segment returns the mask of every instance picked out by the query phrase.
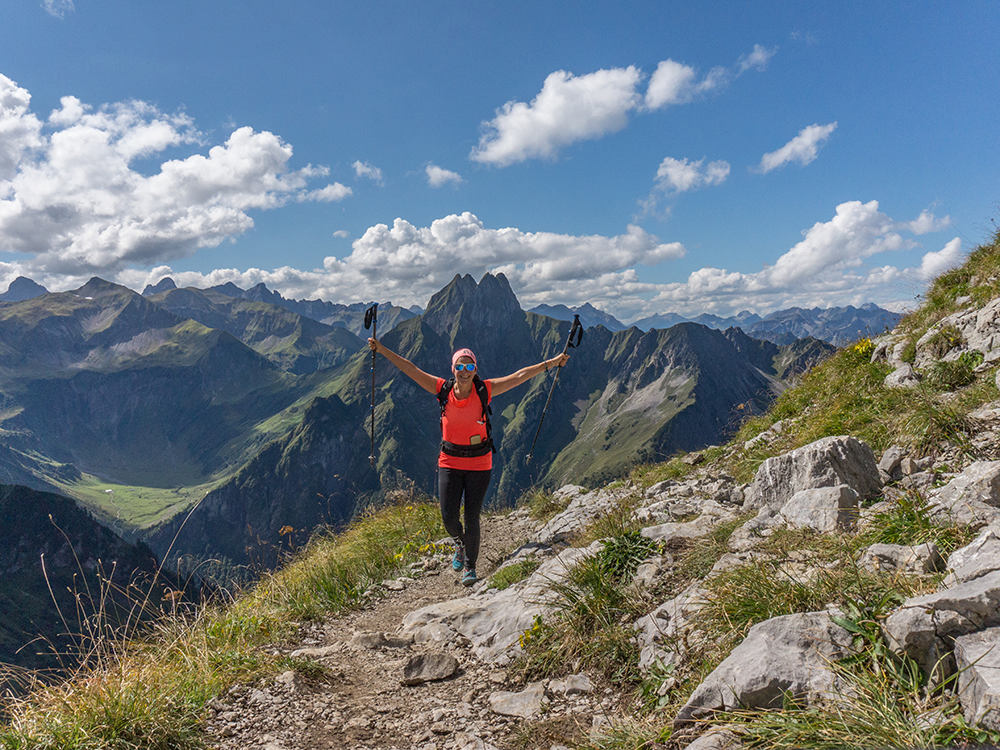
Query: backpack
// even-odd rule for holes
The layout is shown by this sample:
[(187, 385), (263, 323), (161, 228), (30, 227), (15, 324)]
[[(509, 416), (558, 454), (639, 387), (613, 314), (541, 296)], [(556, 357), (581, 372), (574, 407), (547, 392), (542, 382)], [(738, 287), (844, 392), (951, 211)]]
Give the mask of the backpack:
[[(482, 411), (485, 421), (487, 437), (483, 443), (472, 446), (460, 445), (441, 440), (441, 450), (447, 455), (461, 457), (476, 457), (497, 452), (492, 439), (492, 430), (490, 416), (492, 409), (489, 403), (489, 394), (486, 386), (482, 379), (476, 374), (473, 379), (473, 384), (482, 406)], [(455, 385), (455, 378), (449, 378), (443, 385), (437, 394), (441, 410), (441, 419), (443, 427), (443, 419), (449, 396)]]

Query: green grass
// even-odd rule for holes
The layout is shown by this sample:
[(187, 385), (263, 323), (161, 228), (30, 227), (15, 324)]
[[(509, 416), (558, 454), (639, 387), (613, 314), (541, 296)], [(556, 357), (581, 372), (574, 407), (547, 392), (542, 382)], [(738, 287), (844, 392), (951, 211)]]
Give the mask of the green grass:
[(393, 575), (425, 552), (433, 552), (433, 541), (443, 535), (437, 507), (406, 493), (398, 493), (392, 506), (369, 512), (341, 535), (317, 535), (299, 557), (228, 604), (210, 606), (160, 619), (153, 630), (125, 640), (95, 640), (83, 666), (65, 682), (54, 685), (31, 684), (25, 698), (5, 698), (0, 710), (7, 718), (0, 725), (0, 747), (28, 750), (72, 750), (106, 748), (165, 748), (184, 750), (202, 747), (205, 704), (237, 682), (246, 683), (297, 665), (272, 655), (273, 646), (289, 640), (299, 622), (336, 614), (361, 605), (371, 585)]
[(498, 570), (490, 579), (489, 587), (499, 590), (504, 590), (514, 584), (526, 579), (536, 570), (540, 567), (540, 561), (536, 558), (526, 558), (505, 566)]
[(607, 540), (601, 552), (588, 557), (550, 585), (554, 598), (553, 613), (546, 618), (537, 617), (533, 626), (522, 635), (520, 643), (526, 654), (514, 665), (514, 672), (521, 680), (528, 681), (564, 673), (568, 669), (596, 669), (617, 684), (629, 684), (638, 681), (638, 648), (630, 624), (647, 612), (645, 602), (630, 584), (638, 564), (655, 551), (654, 543), (635, 532), (626, 531)]

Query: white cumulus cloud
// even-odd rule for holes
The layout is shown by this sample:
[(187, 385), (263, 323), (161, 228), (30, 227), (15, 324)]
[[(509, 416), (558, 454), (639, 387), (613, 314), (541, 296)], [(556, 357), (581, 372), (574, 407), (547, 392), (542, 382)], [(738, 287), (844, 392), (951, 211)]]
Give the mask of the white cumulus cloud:
[(960, 264), (962, 258), (961, 241), (958, 237), (949, 241), (941, 251), (927, 253), (923, 256), (919, 270), (920, 277), (925, 281), (929, 281), (946, 271)]
[(530, 103), (510, 100), (496, 111), (496, 118), (483, 123), (481, 138), (468, 157), (474, 161), (504, 167), (533, 158), (552, 159), (566, 146), (619, 131), (627, 126), (629, 113), (633, 111), (647, 112), (692, 101), (698, 96), (721, 88), (748, 69), (763, 70), (776, 51), (756, 45), (751, 53), (742, 57), (733, 68), (717, 66), (701, 77), (693, 67), (670, 59), (661, 61), (649, 79), (644, 96), (638, 90), (645, 77), (638, 67), (604, 69), (578, 76), (561, 69), (546, 76), (541, 90)]
[(370, 179), (380, 185), (383, 183), (383, 174), (380, 168), (374, 166), (368, 163), (357, 160), (352, 165), (357, 177)]
[(183, 158), (163, 159), (156, 170), (139, 171), (135, 161), (155, 159), (171, 147), (203, 148), (205, 139), (185, 113), (166, 114), (146, 102), (130, 101), (94, 108), (71, 96), (61, 98), (61, 107), (51, 113), (44, 125), (30, 110), (30, 94), (5, 76), (0, 80), (0, 250), (25, 254), (26, 259), (15, 265), (37, 280), (63, 276), (74, 278), (101, 275), (109, 279), (130, 265), (149, 265), (185, 256), (239, 235), (254, 225), (248, 211), (280, 207), (290, 201), (340, 201), (352, 192), (338, 182), (310, 190), (309, 183), (329, 173), (326, 167), (289, 168), (293, 148), (274, 134), (245, 127), (235, 130), (224, 143)]
[[(896, 221), (878, 210), (877, 202), (851, 201), (836, 207), (835, 216), (804, 231), (803, 239), (756, 273), (707, 267), (694, 271), (682, 282), (656, 283), (642, 280), (643, 267), (657, 266), (682, 257), (686, 251), (680, 243), (663, 241), (634, 225), (618, 236), (578, 236), (541, 232), (525, 232), (513, 227), (493, 229), (471, 213), (449, 215), (422, 228), (400, 218), (391, 223), (372, 226), (353, 245), (349, 256), (325, 258), (322, 270), (305, 271), (284, 267), (269, 271), (258, 269), (220, 269), (208, 274), (174, 273), (166, 266), (149, 271), (127, 270), (117, 280), (137, 289), (171, 275), (179, 285), (210, 286), (230, 281), (245, 289), (261, 282), (289, 297), (319, 298), (343, 302), (390, 300), (402, 305), (423, 304), (458, 273), (480, 278), (484, 273), (505, 273), (525, 309), (541, 303), (577, 305), (589, 302), (626, 322), (656, 313), (674, 312), (693, 316), (706, 311), (726, 316), (747, 308), (762, 315), (780, 308), (828, 306), (875, 302), (897, 309), (934, 276), (962, 259), (961, 239), (951, 239), (941, 250), (924, 253), (918, 265), (868, 264), (876, 258), (918, 247), (916, 242), (903, 236), (915, 222)], [(14, 278), (14, 269), (0, 266), (8, 282)], [(925, 221), (937, 221), (928, 211)]]
[(460, 175), (455, 172), (441, 168), (433, 164), (429, 164), (425, 170), (428, 182), (431, 187), (441, 187), (447, 184), (459, 184), (465, 182)]
[(687, 158), (679, 160), (666, 156), (659, 166), (656, 177), (656, 187), (666, 193), (678, 193), (690, 191), (701, 187), (722, 184), (728, 177), (731, 167), (727, 162), (720, 160), (704, 165), (704, 159), (692, 163)]
[(767, 153), (762, 157), (759, 167), (759, 172), (766, 173), (792, 162), (796, 162), (803, 166), (807, 165), (817, 158), (819, 147), (823, 145), (837, 127), (837, 121), (823, 126), (814, 124), (801, 130), (798, 135), (779, 149), (773, 152)]
[(529, 103), (510, 101), (503, 106), (492, 121), (483, 124), (485, 132), (469, 157), (475, 161), (504, 167), (531, 158), (553, 158), (560, 148), (576, 142), (596, 138), (622, 129), (627, 125), (627, 113), (642, 101), (636, 90), (642, 74), (635, 66), (628, 66), (576, 76), (566, 71), (557, 71), (547, 76), (540, 93)]

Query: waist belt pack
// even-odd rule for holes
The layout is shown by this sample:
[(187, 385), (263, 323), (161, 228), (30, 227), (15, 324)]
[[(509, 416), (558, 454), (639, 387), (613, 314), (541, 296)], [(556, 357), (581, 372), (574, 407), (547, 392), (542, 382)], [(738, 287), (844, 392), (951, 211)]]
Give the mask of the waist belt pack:
[(473, 445), (465, 445), (457, 444), (442, 440), (441, 445), (441, 451), (450, 456), (469, 458), (482, 456), (496, 451), (493, 445), (492, 439), (488, 438), (487, 440), (479, 444)]

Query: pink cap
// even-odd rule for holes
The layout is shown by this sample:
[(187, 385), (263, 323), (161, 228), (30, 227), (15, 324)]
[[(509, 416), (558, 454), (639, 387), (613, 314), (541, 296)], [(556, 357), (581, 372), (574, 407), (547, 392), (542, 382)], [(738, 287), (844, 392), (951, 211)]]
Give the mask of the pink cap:
[(467, 348), (457, 350), (452, 357), (452, 367), (456, 364), (461, 357), (467, 357), (471, 359), (473, 363), (477, 363), (475, 354), (471, 350)]

